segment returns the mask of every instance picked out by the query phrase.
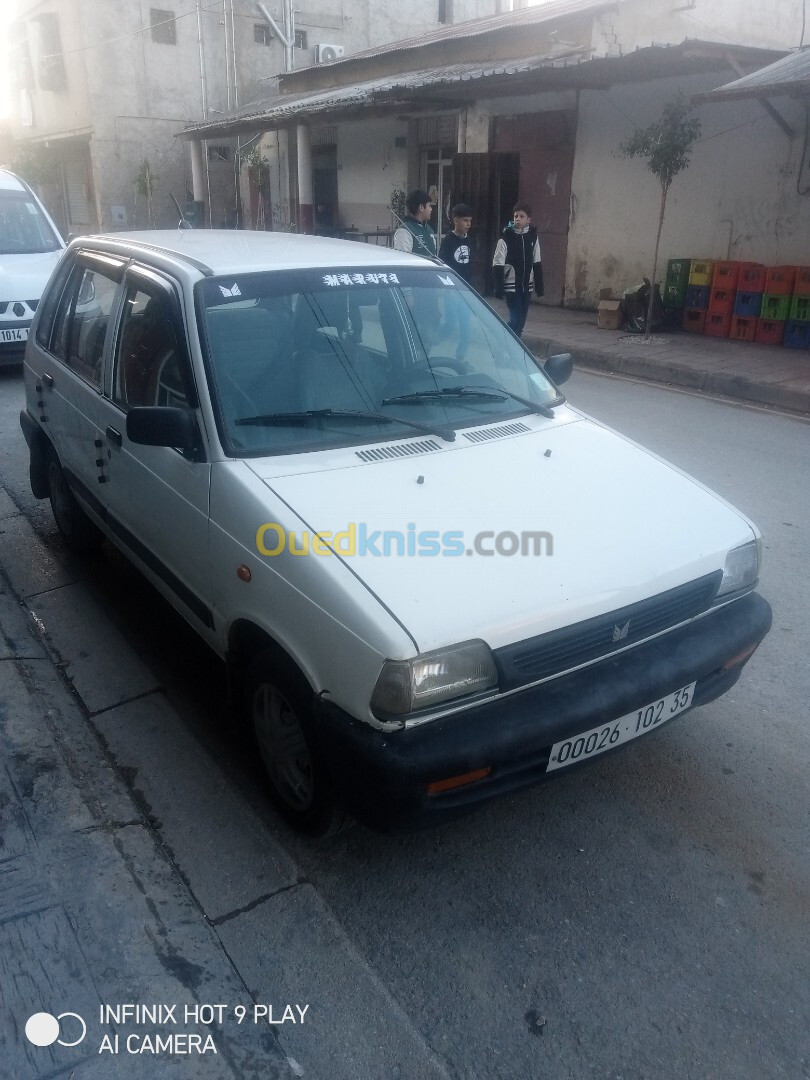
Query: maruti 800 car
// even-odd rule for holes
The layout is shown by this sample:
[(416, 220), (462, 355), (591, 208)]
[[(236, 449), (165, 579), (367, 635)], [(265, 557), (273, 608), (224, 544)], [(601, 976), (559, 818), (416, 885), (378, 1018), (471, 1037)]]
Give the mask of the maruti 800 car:
[(570, 405), (559, 389), (572, 370), (566, 354), (540, 364), (481, 298), (446, 267), (427, 259), (352, 242), (275, 234), (182, 230), (86, 237), (72, 241), (37, 311), (25, 359), (26, 407), (20, 418), (30, 450), (32, 492), (50, 500), (58, 527), (71, 548), (92, 549), (105, 537), (123, 551), (226, 663), (234, 696), (253, 729), (276, 805), (301, 830), (322, 835), (347, 812), (376, 829), (391, 830), (450, 819), (494, 796), (561, 775), (639, 738), (729, 690), (770, 626), (770, 606), (757, 594), (760, 536), (753, 523), (700, 483)]

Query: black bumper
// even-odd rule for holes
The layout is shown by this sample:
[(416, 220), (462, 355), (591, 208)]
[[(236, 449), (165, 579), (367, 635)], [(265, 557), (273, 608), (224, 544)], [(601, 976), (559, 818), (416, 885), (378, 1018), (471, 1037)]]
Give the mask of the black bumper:
[[(758, 594), (750, 594), (682, 628), (619, 655), (541, 685), (408, 730), (385, 734), (355, 719), (322, 698), (316, 705), (321, 745), (336, 792), (351, 813), (369, 827), (385, 832), (440, 823), (472, 810), (482, 801), (566, 773), (568, 768), (545, 773), (552, 744), (622, 716), (696, 681), (692, 707), (707, 703), (727, 691), (739, 678), (743, 662), (725, 670), (724, 665), (762, 640), (771, 626), (771, 608)], [(492, 771), (485, 779), (441, 794), (428, 795), (427, 783), (489, 767)]]

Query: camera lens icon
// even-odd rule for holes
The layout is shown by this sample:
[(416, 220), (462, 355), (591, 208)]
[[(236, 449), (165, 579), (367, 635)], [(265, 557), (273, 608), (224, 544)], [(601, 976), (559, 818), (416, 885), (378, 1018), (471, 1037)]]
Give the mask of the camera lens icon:
[[(72, 1012), (65, 1012), (56, 1016), (46, 1012), (39, 1012), (31, 1015), (25, 1024), (25, 1034), (31, 1044), (42, 1047), (47, 1047), (56, 1042), (61, 1046), (70, 1047), (75, 1046), (82, 1042), (86, 1035), (87, 1027), (81, 1016)], [(65, 1018), (73, 1018), (63, 1033), (61, 1022)], [(79, 1035), (72, 1040), (60, 1038), (60, 1034)], [(78, 1021), (78, 1029), (73, 1021)]]

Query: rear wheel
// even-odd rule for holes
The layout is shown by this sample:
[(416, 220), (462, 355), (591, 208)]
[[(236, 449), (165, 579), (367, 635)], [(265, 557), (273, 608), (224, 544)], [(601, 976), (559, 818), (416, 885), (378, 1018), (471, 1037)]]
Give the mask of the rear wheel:
[(87, 516), (79, 505), (69, 485), (56, 452), (51, 448), (48, 452), (46, 464), (49, 499), (53, 515), (60, 533), (67, 547), (74, 552), (83, 553), (97, 550), (104, 539), (99, 529)]
[(344, 823), (345, 815), (333, 800), (313, 729), (312, 690), (290, 664), (266, 651), (258, 655), (251, 663), (245, 679), (245, 697), (246, 711), (269, 782), (271, 797), (285, 819), (299, 831), (314, 836), (333, 835)]

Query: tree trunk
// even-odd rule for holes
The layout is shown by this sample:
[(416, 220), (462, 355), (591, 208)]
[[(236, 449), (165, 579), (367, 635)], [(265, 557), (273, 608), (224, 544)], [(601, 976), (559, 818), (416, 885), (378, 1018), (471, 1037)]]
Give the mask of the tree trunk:
[(658, 227), (654, 253), (654, 260), (651, 283), (645, 327), (645, 338), (649, 338), (651, 334), (652, 316), (653, 304), (655, 292), (655, 283), (657, 271), (660, 240), (665, 213), (666, 203), (669, 185), (662, 186), (662, 195)]

